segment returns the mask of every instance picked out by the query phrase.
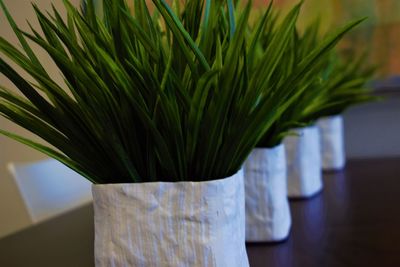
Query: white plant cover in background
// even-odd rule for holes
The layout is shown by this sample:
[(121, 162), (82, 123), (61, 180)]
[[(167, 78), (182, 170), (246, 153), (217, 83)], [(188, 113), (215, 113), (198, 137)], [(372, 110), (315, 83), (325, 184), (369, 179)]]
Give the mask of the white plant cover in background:
[(321, 143), (322, 163), (323, 170), (340, 170), (344, 168), (346, 160), (344, 144), (343, 119), (341, 115), (337, 115), (320, 119), (318, 122), (318, 126), (320, 130), (321, 139)]
[(286, 163), (284, 146), (280, 145), (272, 149), (263, 148), (258, 148), (254, 149), (245, 163), (244, 167), (245, 173), (246, 222), (246, 241), (251, 242), (265, 242), (280, 241), (286, 239), (289, 233), (291, 222), (291, 216), (287, 196)]
[(137, 184), (92, 185), (95, 216), (95, 257), (96, 267), (151, 267), (155, 266), (166, 267), (186, 266), (211, 267), (245, 267), (249, 266), (245, 245), (245, 231), (243, 170), (231, 177), (224, 179), (206, 182), (188, 182), (168, 183), (160, 182)]
[(289, 197), (298, 198), (305, 198), (310, 197), (321, 191), (323, 186), (322, 176), (320, 144), (319, 129), (315, 126), (308, 127), (302, 128), (295, 130), (296, 135), (287, 136), (284, 141), (287, 159), (288, 195)]

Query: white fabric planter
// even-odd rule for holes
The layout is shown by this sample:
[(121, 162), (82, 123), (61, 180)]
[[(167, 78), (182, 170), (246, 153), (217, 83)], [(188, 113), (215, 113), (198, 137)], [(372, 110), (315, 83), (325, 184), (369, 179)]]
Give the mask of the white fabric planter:
[(322, 164), (323, 170), (330, 171), (337, 171), (343, 169), (346, 161), (344, 145), (343, 120), (342, 115), (337, 115), (339, 116), (334, 116), (323, 118), (318, 121), (318, 126), (320, 130), (321, 138), (321, 142)]
[(245, 163), (244, 167), (245, 173), (245, 188), (246, 210), (246, 241), (251, 242), (272, 242), (281, 241), (287, 238), (291, 225), (291, 217), (287, 195), (286, 163), (284, 146), (280, 145), (272, 149), (258, 148), (254, 149)]
[(287, 159), (288, 195), (291, 198), (306, 198), (311, 197), (321, 191), (323, 186), (322, 178), (321, 159), (319, 129), (315, 126), (308, 127), (297, 129), (295, 131), (297, 135), (287, 136), (284, 141)]
[(171, 266), (244, 267), (249, 266), (245, 245), (245, 232), (243, 172), (241, 171), (231, 177), (224, 179), (206, 182), (196, 182), (127, 184), (93, 185), (92, 189), (94, 202), (95, 222), (95, 259), (96, 267), (148, 267), (158, 266), (162, 267)]

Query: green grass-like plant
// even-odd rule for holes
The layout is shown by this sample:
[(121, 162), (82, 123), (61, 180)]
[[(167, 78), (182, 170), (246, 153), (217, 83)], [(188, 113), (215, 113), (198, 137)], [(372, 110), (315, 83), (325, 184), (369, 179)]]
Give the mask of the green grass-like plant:
[[(96, 16), (94, 0), (88, 0), (83, 12), (74, 7), (68, 0), (63, 0), (67, 14), (65, 21), (57, 9), (45, 14), (33, 5), (42, 32), (31, 27), (31, 34), (20, 30), (4, 4), (1, 0), (0, 4), (22, 47), (22, 51), (0, 37), (0, 72), (12, 82), (23, 96), (0, 86), (0, 114), (45, 140), (49, 145), (44, 145), (1, 129), (0, 133), (27, 145), (56, 159), (95, 183), (134, 183), (160, 181), (203, 181), (227, 177), (237, 172), (252, 149), (299, 95), (297, 86), (346, 32), (360, 22), (353, 22), (327, 38), (296, 64), (290, 76), (281, 76), (277, 74), (293, 35), (300, 5), (296, 5), (272, 35), (267, 50), (256, 58), (256, 46), (267, 23), (268, 10), (249, 39), (247, 33), (251, 2), (245, 6), (239, 17), (235, 17), (235, 7), (231, 0), (203, 0), (174, 1), (171, 7), (163, 0), (152, 0), (157, 12), (151, 14), (145, 0), (133, 0), (134, 8), (130, 11), (125, 0), (102, 1), (102, 17)], [(66, 84), (58, 84), (48, 73), (31, 48), (30, 42), (37, 44), (53, 59)], [(27, 81), (8, 61), (13, 62), (30, 76)]]
[(371, 86), (371, 82), (378, 68), (368, 63), (368, 57), (364, 53), (359, 55), (351, 54), (344, 57), (340, 55), (337, 51), (332, 51), (326, 72), (322, 79), (321, 84), (323, 88), (323, 93), (313, 102), (320, 103), (318, 108), (309, 107), (303, 111), (304, 120), (311, 122), (323, 117), (335, 116), (341, 114), (347, 109), (352, 106), (374, 101), (381, 99), (373, 95), (373, 91)]
[[(311, 125), (316, 122), (319, 118), (340, 113), (350, 105), (371, 100), (373, 98), (368, 90), (363, 89), (363, 85), (367, 82), (372, 73), (372, 69), (362, 67), (362, 62), (358, 61), (347, 65), (341, 65), (337, 64), (337, 54), (332, 50), (322, 56), (317, 64), (306, 73), (301, 81), (295, 85), (299, 96), (285, 111), (277, 121), (268, 130), (257, 146), (270, 148), (279, 145), (283, 140), (286, 135), (290, 134), (292, 129)], [(286, 58), (291, 59), (284, 62), (279, 70), (281, 77), (290, 77), (297, 67), (297, 63), (308, 56), (315, 47), (327, 37), (319, 37), (319, 21), (316, 21), (308, 26), (302, 34), (297, 31), (295, 31), (292, 37), (291, 44), (285, 52)], [(264, 50), (268, 43), (267, 41), (270, 33), (266, 32), (260, 40), (260, 45)], [(276, 16), (271, 20), (272, 28), (276, 27)]]

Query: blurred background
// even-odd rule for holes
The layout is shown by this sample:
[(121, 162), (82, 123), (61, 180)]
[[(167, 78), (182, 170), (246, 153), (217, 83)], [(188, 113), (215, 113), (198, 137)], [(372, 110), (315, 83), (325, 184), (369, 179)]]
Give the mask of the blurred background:
[[(345, 126), (346, 150), (348, 158), (384, 158), (400, 156), (400, 4), (399, 0), (306, 0), (301, 15), (301, 25), (306, 25), (311, 21), (319, 18), (322, 22), (322, 32), (333, 28), (355, 18), (368, 17), (367, 21), (361, 26), (350, 34), (341, 45), (343, 51), (349, 50), (362, 52), (368, 50), (369, 60), (380, 67), (379, 75), (373, 85), (375, 89), (376, 94), (385, 97), (382, 101), (353, 108), (345, 112)], [(9, 234), (32, 224), (18, 189), (6, 166), (10, 162), (29, 162), (44, 159), (45, 156), (26, 147), (4, 137), (0, 135), (0, 237)], [(21, 28), (28, 29), (26, 21), (30, 21), (33, 27), (38, 27), (30, 2), (36, 3), (42, 10), (50, 10), (52, 3), (58, 10), (63, 10), (62, 0), (3, 0)], [(0, 13), (0, 36), (17, 44), (17, 40), (5, 19), (4, 15)], [(0, 128), (26, 136), (30, 136), (30, 134), (0, 117)], [(38, 57), (48, 66), (49, 73), (54, 77), (59, 77), (58, 73), (53, 71), (53, 63), (37, 48)], [(274, 0), (275, 5), (280, 7), (283, 13), (298, 0)], [(269, 1), (256, 0), (254, 4), (259, 8), (265, 7)], [(4, 76), (0, 76), (0, 84), (12, 88), (11, 84), (6, 80)], [(80, 0), (70, 0), (73, 4), (78, 5)]]

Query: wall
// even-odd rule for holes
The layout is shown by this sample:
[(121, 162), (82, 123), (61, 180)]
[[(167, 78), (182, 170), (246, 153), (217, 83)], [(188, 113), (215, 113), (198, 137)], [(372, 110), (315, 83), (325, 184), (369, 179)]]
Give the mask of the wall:
[[(6, 169), (6, 164), (12, 161), (16, 161), (20, 162), (38, 160), (44, 158), (43, 155), (0, 135), (0, 237), (27, 226), (31, 223), (27, 212), (20, 196), (17, 188), (12, 178)], [(22, 28), (28, 30), (26, 20), (28, 20), (36, 27), (38, 27), (31, 4), (32, 1), (37, 4), (41, 10), (45, 9), (50, 10), (52, 2), (58, 9), (62, 10), (62, 1), (58, 0), (3, 0), (9, 10), (13, 15), (18, 25)], [(7, 22), (1, 11), (0, 13), (0, 36), (10, 41), (17, 45), (17, 40)], [(25, 136), (31, 136), (30, 134), (0, 117), (0, 128), (22, 134)], [(47, 58), (44, 55), (40, 50), (36, 50), (38, 56), (43, 61), (44, 65), (49, 67), (51, 76), (58, 76), (58, 73), (50, 70), (55, 70), (52, 66), (52, 62)], [(8, 82), (4, 76), (0, 74), (0, 85), (12, 88), (12, 85)], [(77, 4), (80, 0), (72, 0), (73, 4)]]
[(355, 158), (390, 157), (400, 157), (400, 94), (389, 96), (386, 100), (353, 108), (346, 112), (344, 120), (345, 124), (345, 129), (346, 149), (348, 157)]

